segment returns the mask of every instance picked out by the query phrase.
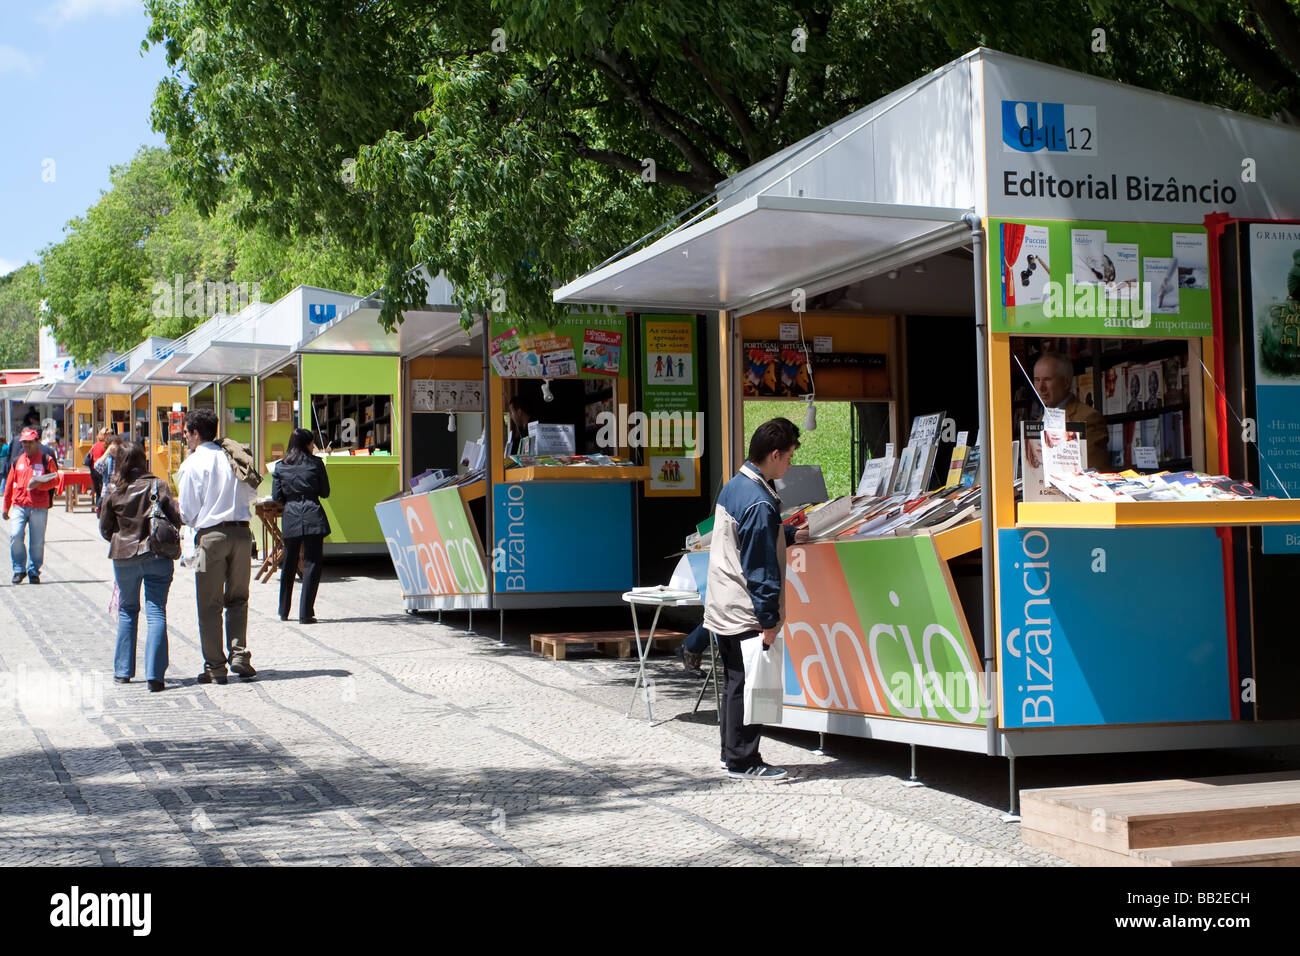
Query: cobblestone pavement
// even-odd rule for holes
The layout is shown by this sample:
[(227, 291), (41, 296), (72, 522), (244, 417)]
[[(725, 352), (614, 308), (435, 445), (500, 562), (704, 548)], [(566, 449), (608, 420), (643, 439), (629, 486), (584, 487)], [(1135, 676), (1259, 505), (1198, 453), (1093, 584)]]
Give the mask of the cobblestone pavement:
[[(1006, 800), (1005, 763), (969, 755), (921, 750), (922, 788), (904, 788), (908, 750), (898, 745), (835, 738), (826, 757), (815, 753), (816, 735), (783, 731), (763, 744), (765, 759), (791, 768), (793, 780), (780, 784), (732, 781), (719, 771), (714, 705), (690, 715), (698, 685), (667, 655), (653, 660), (657, 725), (626, 717), (636, 663), (585, 656), (556, 664), (529, 653), (526, 637), (533, 616), (515, 611), (506, 649), (496, 647), (496, 616), (478, 615), (493, 636), (467, 636), (462, 613), (451, 627), (402, 613), (397, 583), (384, 563), (327, 566), (313, 627), (278, 621), (275, 585), (253, 583), (249, 636), (258, 679), (201, 687), (192, 573), (178, 567), (169, 604), (170, 666), (166, 692), (147, 693), (141, 656), (136, 682), (112, 683), (111, 566), (91, 515), (51, 512), (44, 583), (0, 589), (0, 864), (110, 865), (389, 865), (812, 864), (1057, 865), (1059, 860), (1022, 845), (1017, 827), (1000, 821)], [(1025, 785), (1053, 785), (1081, 772), (1078, 762), (1044, 765)], [(1152, 769), (1147, 761), (1110, 765), (1110, 778)]]

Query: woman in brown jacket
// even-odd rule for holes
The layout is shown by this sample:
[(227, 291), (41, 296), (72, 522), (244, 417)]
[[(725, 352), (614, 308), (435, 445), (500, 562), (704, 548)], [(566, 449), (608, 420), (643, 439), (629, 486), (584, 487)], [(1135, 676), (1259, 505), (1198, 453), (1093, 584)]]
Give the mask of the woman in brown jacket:
[(179, 511), (166, 482), (154, 477), (147, 469), (144, 446), (134, 441), (126, 441), (120, 449), (113, 479), (105, 489), (99, 518), (101, 535), (111, 542), (109, 557), (113, 559), (115, 576), (120, 595), (114, 670), (116, 682), (126, 684), (134, 677), (141, 586), (143, 585), (147, 623), (145, 658), (146, 679), (150, 691), (162, 691), (168, 660), (168, 647), (166, 627), (166, 606), (174, 569), (173, 558), (150, 552), (150, 514), (155, 494), (168, 519), (179, 529), (181, 522)]

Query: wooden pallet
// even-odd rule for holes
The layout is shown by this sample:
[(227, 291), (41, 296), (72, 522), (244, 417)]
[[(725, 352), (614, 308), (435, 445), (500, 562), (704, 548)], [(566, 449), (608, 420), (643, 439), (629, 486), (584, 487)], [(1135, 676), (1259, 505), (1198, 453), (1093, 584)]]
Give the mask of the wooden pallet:
[[(593, 645), (597, 653), (624, 659), (634, 656), (635, 637), (632, 631), (600, 631), (596, 632), (563, 632), (531, 635), (531, 648), (533, 652), (558, 661), (566, 660), (566, 648), (571, 645)], [(671, 652), (686, 638), (684, 633), (672, 631), (656, 631), (653, 649)]]
[(1192, 779), (1147, 781), (1121, 784), (1022, 791), (1021, 796), (1021, 823), (1024, 842), (1081, 865), (1143, 866), (1247, 866), (1300, 864), (1300, 772), (1287, 772)]

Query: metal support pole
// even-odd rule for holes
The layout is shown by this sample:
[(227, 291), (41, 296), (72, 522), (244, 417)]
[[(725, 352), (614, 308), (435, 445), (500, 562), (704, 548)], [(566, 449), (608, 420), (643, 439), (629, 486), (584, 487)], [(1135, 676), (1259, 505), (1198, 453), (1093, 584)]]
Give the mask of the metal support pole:
[(825, 733), (821, 731), (818, 731), (818, 747), (812, 752), (816, 756), (825, 756)]
[(468, 635), (475, 635), (473, 627), (473, 609), (471, 606), (468, 610), (468, 623), (466, 633)]
[(499, 631), (497, 647), (506, 647), (507, 645), (504, 639), (504, 607), (499, 610)]
[(1021, 819), (1019, 814), (1018, 797), (1015, 774), (1015, 757), (1011, 755), (1008, 759), (1009, 801), (1009, 811), (1001, 817), (1002, 822), (1019, 823)]
[(975, 213), (968, 213), (963, 218), (971, 230), (974, 281), (975, 337), (978, 394), (980, 514), (982, 539), (981, 562), (983, 585), (983, 656), (984, 690), (988, 712), (986, 727), (986, 753), (991, 756), (998, 755), (997, 719), (994, 688), (996, 657), (994, 575), (994, 523), (991, 474), (992, 445), (990, 427), (988, 363), (987, 268), (982, 221)]
[(904, 783), (904, 787), (911, 788), (923, 787), (924, 785), (917, 777), (916, 769), (917, 767), (917, 747), (914, 743), (909, 745), (910, 755), (910, 772), (909, 779)]

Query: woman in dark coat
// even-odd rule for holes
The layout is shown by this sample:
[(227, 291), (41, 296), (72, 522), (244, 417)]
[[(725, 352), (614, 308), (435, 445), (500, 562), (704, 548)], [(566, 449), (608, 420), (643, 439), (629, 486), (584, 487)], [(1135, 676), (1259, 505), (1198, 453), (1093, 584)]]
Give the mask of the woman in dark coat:
[(272, 499), (284, 504), (281, 527), (285, 550), (281, 571), (279, 613), (281, 620), (287, 620), (291, 606), (293, 589), (300, 553), (302, 557), (303, 585), (299, 607), (299, 623), (315, 624), (314, 603), (320, 579), (323, 542), (331, 529), (320, 499), (330, 495), (329, 481), (324, 461), (314, 454), (314, 443), (311, 431), (300, 428), (292, 432), (285, 457), (273, 468)]

